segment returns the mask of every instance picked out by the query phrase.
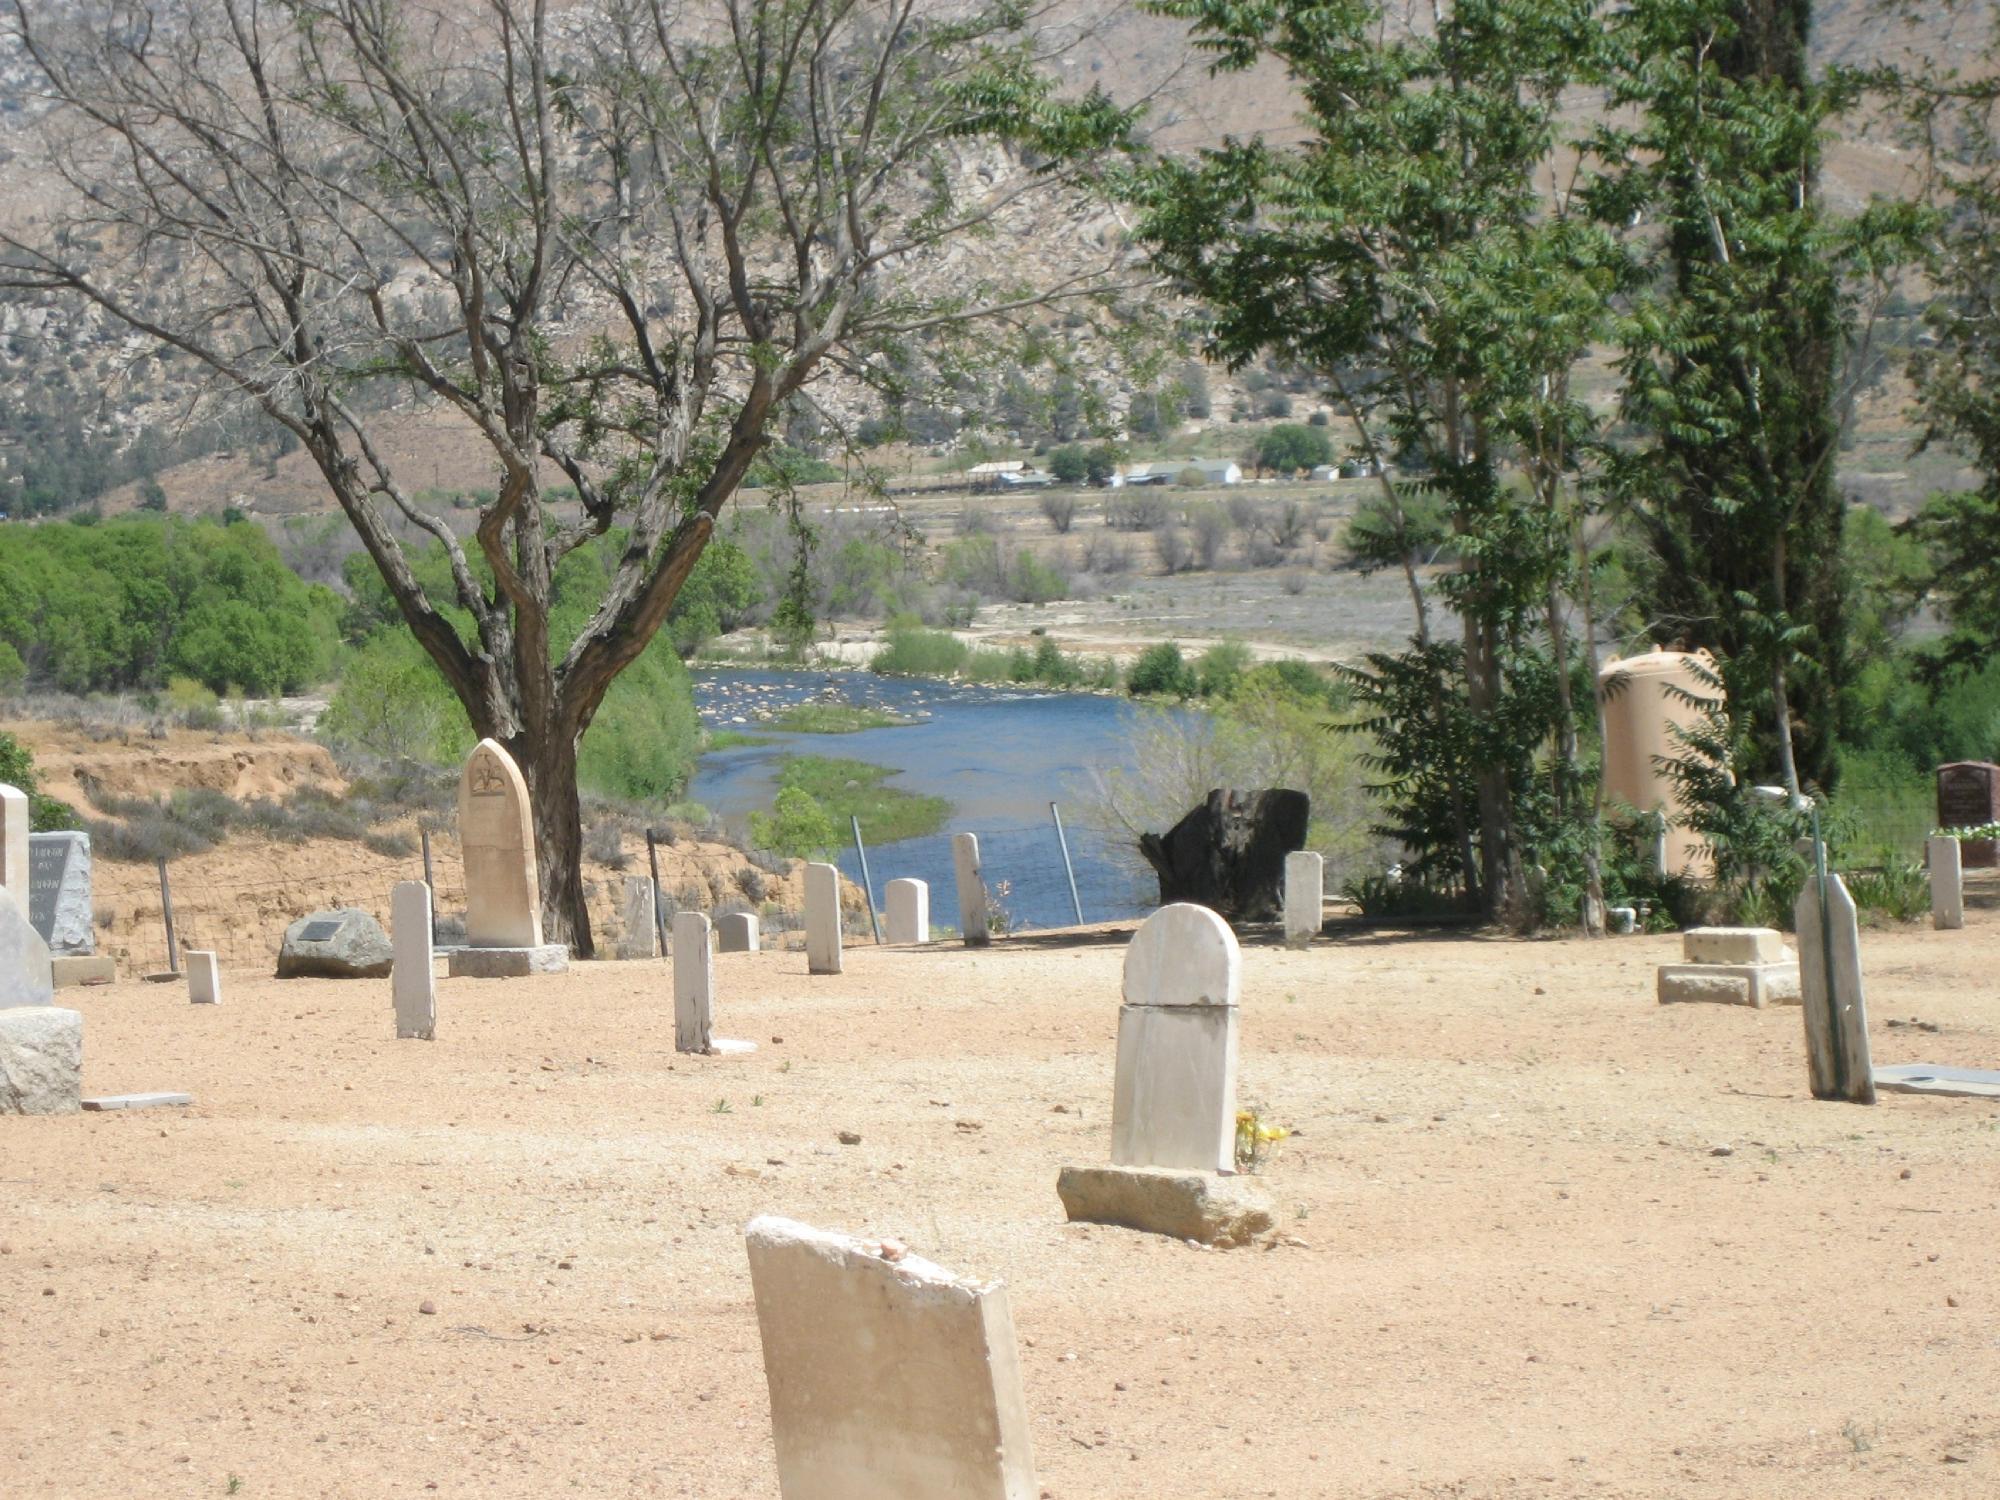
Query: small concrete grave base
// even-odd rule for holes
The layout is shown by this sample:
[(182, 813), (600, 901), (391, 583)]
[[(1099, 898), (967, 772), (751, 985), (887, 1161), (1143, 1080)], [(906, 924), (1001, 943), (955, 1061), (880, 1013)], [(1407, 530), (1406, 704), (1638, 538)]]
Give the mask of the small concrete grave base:
[(222, 992), (217, 955), (213, 951), (185, 950), (183, 954), (191, 1004), (221, 1004)]
[(563, 944), (543, 944), (538, 946), (517, 948), (499, 947), (462, 948), (449, 952), (446, 971), (450, 977), (485, 979), (517, 978), (532, 975), (565, 972), (569, 966), (569, 949)]
[(908, 878), (899, 878), (889, 882), (885, 891), (886, 915), (886, 941), (892, 945), (920, 945), (930, 942), (928, 886), (925, 881)]
[(660, 954), (658, 911), (655, 884), (649, 875), (625, 876), (623, 901), (621, 910), (623, 930), (617, 949), (617, 957), (622, 960), (642, 960), (659, 958)]
[(1324, 856), (1314, 851), (1294, 851), (1285, 856), (1283, 921), (1285, 942), (1290, 947), (1305, 947), (1322, 929), (1324, 918)]
[(1938, 835), (1927, 840), (1927, 854), (1933, 923), (1936, 930), (1955, 930), (1964, 928), (1962, 860), (1959, 839)]
[(1976, 1069), (1943, 1065), (1905, 1064), (1873, 1068), (1873, 1083), (1877, 1090), (1953, 1097), (2000, 1098), (2000, 1071)]
[(80, 1086), (84, 1020), (79, 1012), (46, 1004), (0, 1008), (0, 1115), (45, 1115), (77, 1112), (81, 1106)]
[(1695, 964), (1663, 965), (1658, 970), (1657, 993), (1659, 1003), (1711, 1003), (1745, 1005), (1760, 1008), (1769, 1004), (1798, 1004), (1801, 1000), (1799, 963), (1795, 962), (1761, 964)]
[(743, 912), (724, 914), (715, 920), (716, 951), (723, 953), (760, 951), (760, 924), (757, 914)]
[(1057, 1190), (1069, 1221), (1114, 1225), (1204, 1244), (1229, 1247), (1244, 1245), (1276, 1225), (1270, 1200), (1246, 1178), (1152, 1167), (1063, 1167)]
[(81, 1108), (87, 1112), (119, 1111), (159, 1107), (190, 1106), (193, 1102), (191, 1095), (175, 1092), (150, 1092), (85, 1098), (81, 1099)]
[(434, 1040), (436, 1020), (432, 898), (430, 889), (421, 881), (406, 881), (393, 886), (391, 898), (391, 921), (394, 951), (392, 978), (392, 1000), (397, 1039)]
[(106, 985), (116, 981), (115, 961), (110, 954), (72, 954), (51, 956), (51, 969), (53, 989), (59, 990), (64, 988)]
[(1712, 1003), (1745, 1005), (1759, 1008), (1773, 1003), (1800, 1003), (1799, 965), (1777, 929), (1704, 927), (1683, 932), (1683, 963), (1660, 966), (1657, 976), (1658, 1003)]
[(24, 906), (16, 902), (6, 890), (0, 888), (0, 1008), (50, 1004), (54, 989), (51, 959), (47, 944), (29, 922)]
[(781, 1496), (791, 1500), (1037, 1500), (1028, 1417), (1011, 1314), (1003, 1285), (962, 1278), (895, 1245), (823, 1231), (789, 1220), (765, 1215), (750, 1222), (746, 1242), (770, 1401)]
[(962, 939), (967, 946), (988, 946), (991, 940), (991, 915), (977, 835), (967, 832), (954, 835), (952, 841), (954, 873)]
[(840, 974), (843, 966), (839, 876), (836, 866), (823, 863), (808, 863), (805, 870), (806, 946), (809, 974)]
[(314, 912), (286, 927), (275, 972), (277, 978), (381, 978), (390, 976), (394, 955), (390, 939), (372, 915), (358, 908), (349, 907)]

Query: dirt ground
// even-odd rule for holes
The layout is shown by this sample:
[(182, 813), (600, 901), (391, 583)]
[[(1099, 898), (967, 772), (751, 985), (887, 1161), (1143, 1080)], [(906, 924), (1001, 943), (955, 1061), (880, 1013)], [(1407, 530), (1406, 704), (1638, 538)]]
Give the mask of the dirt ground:
[[(842, 977), (808, 979), (797, 953), (721, 956), (718, 1031), (761, 1044), (749, 1058), (677, 1058), (664, 964), (598, 964), (523, 982), (439, 981), (440, 1040), (393, 1042), (387, 982), (289, 981), (230, 970), (222, 1007), (191, 1009), (179, 987), (130, 983), (65, 995), (87, 1015), (85, 1093), (174, 1088), (196, 1095), (192, 1110), (0, 1120), (0, 1490), (11, 1496), (776, 1496), (767, 1402), (740, 1230), (760, 1211), (903, 1239), (920, 1254), (1009, 1284), (1044, 1495), (1066, 1500), (1172, 1496), (1906, 1497), (1999, 1494), (2000, 1110), (1985, 1102), (1888, 1096), (1873, 1110), (1808, 1099), (1799, 1010), (1656, 1006), (1652, 968), (1678, 951), (1675, 938), (1526, 943), (1355, 932), (1302, 953), (1246, 949), (1241, 1099), (1297, 1131), (1264, 1175), (1292, 1244), (1227, 1252), (1063, 1221), (1053, 1188), (1060, 1165), (1106, 1158), (1121, 932), (1009, 938), (994, 949), (855, 950)], [(1976, 910), (1964, 932), (1872, 931), (1864, 939), (1876, 1060), (2000, 1065), (2000, 914)]]

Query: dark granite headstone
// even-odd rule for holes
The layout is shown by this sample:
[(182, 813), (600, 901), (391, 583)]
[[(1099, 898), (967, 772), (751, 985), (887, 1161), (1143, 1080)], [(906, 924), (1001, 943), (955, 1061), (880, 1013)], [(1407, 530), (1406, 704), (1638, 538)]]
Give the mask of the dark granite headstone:
[(1160, 903), (1189, 902), (1209, 907), (1231, 922), (1273, 920), (1281, 913), (1285, 857), (1304, 846), (1310, 815), (1310, 798), (1302, 790), (1276, 789), (1245, 792), (1217, 789), (1164, 835), (1145, 833), (1139, 840), (1140, 851), (1159, 875)]
[(88, 955), (94, 952), (90, 839), (84, 832), (67, 831), (31, 834), (29, 842), (29, 921), (55, 955)]
[[(1937, 821), (1942, 828), (1976, 827), (2000, 821), (2000, 764), (1968, 761), (1940, 765), (1936, 771)], [(1991, 868), (2000, 862), (2000, 850), (1993, 839), (1961, 841), (1962, 867)]]

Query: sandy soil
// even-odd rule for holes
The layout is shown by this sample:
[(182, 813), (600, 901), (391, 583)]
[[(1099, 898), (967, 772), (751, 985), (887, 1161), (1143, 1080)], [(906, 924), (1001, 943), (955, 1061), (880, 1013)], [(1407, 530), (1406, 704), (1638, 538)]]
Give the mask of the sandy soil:
[[(1651, 969), (1677, 951), (1674, 938), (1529, 943), (1357, 933), (1299, 955), (1259, 945), (1246, 952), (1241, 1097), (1298, 1131), (1265, 1174), (1293, 1244), (1225, 1253), (1061, 1220), (1057, 1168), (1105, 1157), (1120, 935), (1015, 937), (984, 956), (953, 948), (854, 951), (844, 977), (808, 979), (796, 954), (721, 957), (719, 1030), (761, 1043), (751, 1058), (677, 1059), (663, 964), (604, 964), (517, 983), (440, 982), (440, 1041), (392, 1042), (387, 982), (277, 981), (231, 969), (223, 1007), (191, 1010), (178, 988), (129, 983), (70, 995), (87, 1016), (86, 1092), (185, 1088), (192, 1110), (1, 1121), (0, 1466), (9, 1496), (776, 1495), (765, 1393), (740, 1231), (758, 1211), (902, 1238), (923, 1255), (1010, 1283), (1044, 1494), (1069, 1500), (1179, 1496), (1974, 1496), (2000, 1492), (1994, 1313), (2000, 1306), (2000, 1112), (1987, 1103), (1889, 1096), (1873, 1110), (1807, 1099), (1799, 1011), (1655, 1006)], [(1977, 910), (1963, 933), (1871, 932), (1865, 939), (1877, 1061), (2000, 1063), (2000, 914)]]

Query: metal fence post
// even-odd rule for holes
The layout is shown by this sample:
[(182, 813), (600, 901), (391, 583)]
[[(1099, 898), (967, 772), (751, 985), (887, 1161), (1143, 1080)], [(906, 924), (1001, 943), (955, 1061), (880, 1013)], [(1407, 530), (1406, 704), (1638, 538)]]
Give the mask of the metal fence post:
[(156, 860), (161, 891), (169, 973), (179, 974), (180, 966), (170, 886), (166, 859), (162, 856)]
[(1062, 855), (1076, 919), (1078, 926), (1085, 923), (1069, 848), (1057, 803), (1053, 801), (1049, 804)]
[(874, 940), (879, 947), (882, 941), (880, 928), (865, 849), (857, 815), (851, 814), (851, 827), (860, 866)]
[(649, 868), (653, 886), (652, 906), (659, 954), (665, 956), (670, 952), (670, 945), (663, 911), (655, 829), (648, 825), (646, 832)]

